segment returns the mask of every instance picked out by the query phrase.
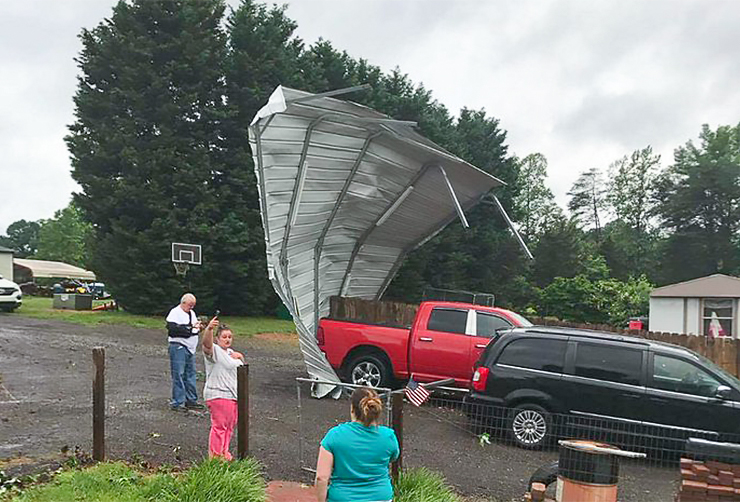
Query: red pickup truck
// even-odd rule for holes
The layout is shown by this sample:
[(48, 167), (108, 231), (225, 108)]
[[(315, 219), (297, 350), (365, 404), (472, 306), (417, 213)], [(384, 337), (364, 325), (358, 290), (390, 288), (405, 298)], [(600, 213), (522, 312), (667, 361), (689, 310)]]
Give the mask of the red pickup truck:
[(453, 377), (457, 386), (467, 387), (471, 380), (474, 364), (492, 337), (496, 336), (497, 330), (533, 325), (526, 319), (517, 313), (504, 309), (464, 303), (435, 301), (426, 301), (420, 305), (410, 329), (325, 318), (320, 320), (317, 336), (318, 345), (339, 375), (354, 384), (384, 387), (392, 385), (396, 379), (407, 379), (412, 375), (416, 381), (427, 382)]

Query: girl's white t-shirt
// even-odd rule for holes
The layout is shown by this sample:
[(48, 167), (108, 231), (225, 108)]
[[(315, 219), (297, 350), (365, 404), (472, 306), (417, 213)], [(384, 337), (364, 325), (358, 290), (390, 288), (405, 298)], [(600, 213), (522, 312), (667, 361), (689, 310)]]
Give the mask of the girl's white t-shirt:
[(204, 354), (206, 374), (206, 381), (204, 389), (204, 400), (207, 401), (211, 399), (222, 398), (226, 399), (237, 400), (237, 373), (236, 369), (243, 364), (241, 360), (233, 358), (229, 355), (232, 351), (231, 349), (224, 349), (214, 342), (211, 355)]

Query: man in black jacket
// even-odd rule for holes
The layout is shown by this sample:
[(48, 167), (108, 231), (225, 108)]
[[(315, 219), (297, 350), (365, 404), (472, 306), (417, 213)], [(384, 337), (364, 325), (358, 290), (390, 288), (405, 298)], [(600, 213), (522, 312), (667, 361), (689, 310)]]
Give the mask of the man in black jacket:
[(197, 301), (193, 294), (187, 293), (181, 299), (180, 304), (172, 309), (166, 318), (167, 325), (172, 382), (172, 398), (170, 404), (171, 408), (177, 411), (189, 409), (205, 409), (204, 405), (197, 402), (195, 355), (198, 343), (201, 326), (193, 309)]

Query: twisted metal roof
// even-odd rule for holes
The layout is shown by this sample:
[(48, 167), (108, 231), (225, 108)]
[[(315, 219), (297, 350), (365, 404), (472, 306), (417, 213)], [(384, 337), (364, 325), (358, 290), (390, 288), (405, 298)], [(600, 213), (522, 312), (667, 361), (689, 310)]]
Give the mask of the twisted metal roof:
[(464, 214), (502, 181), (451, 154), (415, 131), (415, 123), (398, 121), (367, 107), (331, 97), (342, 91), (316, 95), (279, 86), (255, 117), (250, 128), (250, 140), (258, 181), (269, 277), (276, 291), (294, 318), (299, 335), (300, 345), (309, 375), (320, 380), (339, 381), (316, 342), (315, 332), (319, 319), (328, 313), (330, 297), (334, 295), (379, 299), (395, 275), (406, 256), (458, 218), (467, 226)]

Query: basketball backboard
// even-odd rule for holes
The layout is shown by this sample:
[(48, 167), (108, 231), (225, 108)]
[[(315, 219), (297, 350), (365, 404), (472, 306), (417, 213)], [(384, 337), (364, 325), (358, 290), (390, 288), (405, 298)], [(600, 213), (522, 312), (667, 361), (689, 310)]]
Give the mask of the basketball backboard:
[(186, 263), (194, 265), (201, 265), (201, 245), (195, 244), (178, 243), (172, 242), (172, 262), (177, 263)]

